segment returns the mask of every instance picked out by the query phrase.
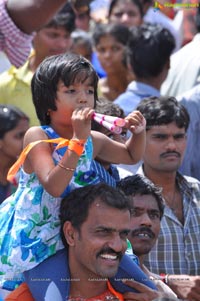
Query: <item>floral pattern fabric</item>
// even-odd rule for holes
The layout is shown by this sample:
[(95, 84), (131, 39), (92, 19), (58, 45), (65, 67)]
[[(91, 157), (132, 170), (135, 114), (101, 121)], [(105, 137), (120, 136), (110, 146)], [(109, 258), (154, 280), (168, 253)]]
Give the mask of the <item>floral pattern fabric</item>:
[[(99, 181), (94, 172), (90, 169), (93, 153), (92, 140), (90, 136), (86, 142), (83, 154), (80, 156), (76, 170), (70, 182), (61, 197), (56, 198), (50, 195), (43, 187), (40, 183), (35, 173), (27, 174), (21, 167), (19, 184), (18, 188), (14, 194), (8, 198), (1, 204), (0, 209), (0, 276), (5, 276), (9, 278), (18, 273), (31, 269), (48, 257), (56, 253), (57, 250), (64, 248), (59, 235), (60, 229), (59, 210), (61, 199), (69, 193), (72, 189), (90, 184), (95, 184)], [(53, 159), (56, 165), (60, 161), (67, 148), (65, 147), (52, 152)], [(42, 128), (47, 134), (50, 139), (59, 137), (52, 128), (43, 125)]]

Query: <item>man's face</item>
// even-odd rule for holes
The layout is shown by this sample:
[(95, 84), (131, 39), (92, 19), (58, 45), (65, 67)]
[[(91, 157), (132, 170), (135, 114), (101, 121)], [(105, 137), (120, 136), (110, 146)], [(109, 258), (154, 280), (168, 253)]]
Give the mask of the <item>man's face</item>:
[(186, 146), (186, 134), (184, 128), (178, 128), (174, 121), (171, 123), (166, 125), (154, 126), (149, 130), (147, 131), (146, 142), (146, 147), (144, 155), (143, 154), (144, 168), (146, 170), (152, 170), (166, 172), (172, 172), (177, 171), (181, 164)]
[(71, 227), (71, 231), (73, 231), (73, 241), (67, 238), (65, 226), (64, 227), (65, 236), (69, 244), (69, 255), (70, 271), (74, 274), (78, 273), (80, 279), (97, 279), (111, 277), (115, 275), (118, 269), (119, 263), (123, 254), (125, 253), (127, 246), (126, 240), (130, 229), (130, 212), (127, 210), (121, 210), (110, 207), (105, 204), (98, 198), (91, 206), (89, 210), (89, 214), (87, 220), (82, 225), (80, 231), (77, 230)]
[(157, 202), (153, 195), (142, 195), (138, 194), (132, 197), (133, 212), (131, 216), (131, 231), (128, 236), (129, 241), (131, 242), (132, 248), (134, 253), (138, 256), (144, 255), (149, 253), (155, 243), (159, 233), (160, 229), (160, 212), (158, 207)]
[(44, 27), (36, 33), (35, 38), (34, 36), (33, 44), (36, 54), (38, 58), (43, 59), (48, 56), (60, 54), (69, 51), (70, 48), (72, 44), (71, 34), (63, 27), (56, 27), (58, 28), (50, 27)]

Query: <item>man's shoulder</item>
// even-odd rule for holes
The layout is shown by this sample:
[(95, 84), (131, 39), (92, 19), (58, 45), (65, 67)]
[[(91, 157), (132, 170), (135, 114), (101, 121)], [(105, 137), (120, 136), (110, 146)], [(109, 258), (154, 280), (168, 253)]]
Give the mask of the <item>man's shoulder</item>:
[(11, 65), (10, 69), (4, 72), (0, 75), (0, 103), (3, 104), (12, 103), (13, 98), (14, 96), (16, 97), (15, 85), (15, 81), (14, 77), (13, 72), (15, 72), (15, 67)]
[(198, 50), (197, 52), (197, 44), (199, 44), (200, 43), (200, 39), (196, 39), (196, 41), (195, 38), (193, 40), (185, 45), (172, 55), (170, 59), (171, 64), (170, 69), (170, 71), (178, 66), (183, 66), (186, 64), (182, 64), (183, 60), (189, 64), (191, 63), (189, 62), (196, 60), (197, 57), (200, 57), (200, 54)]
[(196, 178), (189, 176), (185, 175), (181, 175), (179, 174), (177, 179), (181, 186), (184, 191), (189, 193), (194, 196), (195, 194), (200, 200), (200, 181)]
[[(26, 75), (26, 77), (28, 73), (30, 73), (29, 69), (27, 68), (28, 62), (28, 60), (24, 65), (19, 68), (16, 68), (16, 67), (12, 65), (9, 69), (0, 74), (0, 88), (4, 88), (10, 87), (12, 86), (14, 82), (18, 82), (18, 80), (24, 80), (24, 76)], [(31, 71), (31, 78), (33, 73)]]
[(178, 101), (180, 101), (183, 105), (187, 107), (187, 109), (193, 108), (198, 109), (200, 110), (199, 106), (200, 102), (200, 97), (199, 99), (200, 91), (200, 84), (197, 84), (197, 85), (193, 87), (189, 90), (181, 94), (176, 97)]
[(185, 179), (187, 183), (193, 185), (191, 184), (197, 185), (200, 189), (200, 181), (196, 178), (190, 176), (184, 175), (182, 175), (184, 179)]
[(139, 84), (134, 81), (130, 83), (127, 88), (126, 91), (119, 95), (114, 101), (114, 103), (118, 105), (124, 110), (125, 114), (126, 115), (136, 109), (137, 106), (143, 97), (143, 96), (139, 94), (144, 91), (136, 86)]
[(0, 86), (4, 86), (5, 84), (7, 85), (12, 79), (14, 74), (17, 69), (13, 66), (12, 65), (9, 69), (0, 74)]
[(118, 103), (127, 99), (129, 99), (133, 97), (134, 94), (135, 96), (135, 94), (134, 90), (133, 90), (128, 87), (127, 87), (126, 91), (121, 94), (115, 99), (114, 103)]

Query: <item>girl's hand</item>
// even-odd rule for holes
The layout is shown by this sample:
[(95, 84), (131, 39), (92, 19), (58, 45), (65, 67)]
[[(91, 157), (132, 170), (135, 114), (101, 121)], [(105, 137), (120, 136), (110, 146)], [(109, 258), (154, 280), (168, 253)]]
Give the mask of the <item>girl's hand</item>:
[(141, 112), (137, 111), (134, 111), (128, 115), (125, 119), (126, 125), (125, 125), (132, 133), (137, 134), (138, 134), (145, 130), (146, 126), (146, 121)]
[(91, 130), (91, 119), (94, 112), (94, 109), (93, 109), (86, 107), (84, 108), (79, 108), (73, 111), (71, 119), (73, 130), (73, 138), (80, 139), (87, 139), (90, 134)]

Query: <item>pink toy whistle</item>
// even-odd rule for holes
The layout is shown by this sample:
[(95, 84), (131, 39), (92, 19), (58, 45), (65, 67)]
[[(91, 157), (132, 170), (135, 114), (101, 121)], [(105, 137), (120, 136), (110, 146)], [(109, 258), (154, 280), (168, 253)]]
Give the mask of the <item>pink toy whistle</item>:
[(100, 114), (101, 113), (94, 113), (93, 118), (96, 116), (100, 119), (107, 121), (107, 122), (116, 125), (114, 126), (123, 127), (125, 126), (125, 121), (124, 119), (112, 116)]
[[(112, 122), (112, 123), (107, 121), (107, 120), (104, 119), (100, 116), (97, 116), (100, 114), (95, 113), (92, 117), (95, 121), (106, 128), (112, 132), (116, 134), (120, 134), (122, 130), (122, 128), (121, 127), (116, 125)], [(115, 119), (117, 118), (115, 117), (114, 117)], [(103, 115), (102, 116), (106, 116), (104, 115)], [(110, 117), (109, 115), (108, 117)]]

